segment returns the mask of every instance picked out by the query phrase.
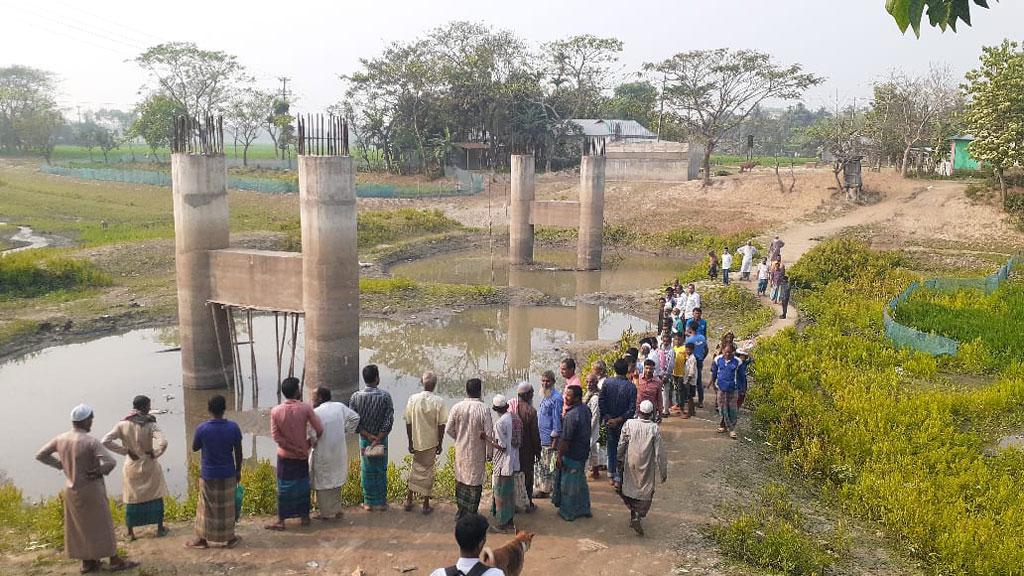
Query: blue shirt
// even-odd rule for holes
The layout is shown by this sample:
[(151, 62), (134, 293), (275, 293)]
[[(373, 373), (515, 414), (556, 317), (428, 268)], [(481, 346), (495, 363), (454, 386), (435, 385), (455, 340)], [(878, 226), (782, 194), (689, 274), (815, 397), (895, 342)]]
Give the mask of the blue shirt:
[(706, 319), (701, 318), (699, 322), (695, 319), (691, 319), (686, 323), (687, 328), (695, 327), (695, 332), (705, 337), (706, 339), (707, 333), (707, 323)]
[(716, 381), (718, 389), (724, 392), (738, 391), (737, 374), (740, 369), (740, 361), (735, 357), (727, 361), (722, 355), (712, 364), (712, 376)]
[(591, 420), (592, 416), (589, 407), (584, 404), (577, 404), (569, 408), (564, 418), (562, 429), (562, 438), (560, 442), (568, 444), (563, 457), (584, 463), (589, 458), (591, 438)]
[(613, 418), (621, 418), (628, 419), (633, 417), (636, 411), (637, 391), (633, 383), (617, 375), (613, 377), (606, 378), (599, 396), (599, 404), (602, 421), (606, 422)]
[(747, 361), (742, 361), (736, 373), (737, 390), (740, 392), (746, 393), (748, 386), (748, 372), (750, 364), (754, 361), (750, 360), (745, 360)]
[(233, 421), (215, 418), (205, 421), (197, 427), (194, 437), (192, 447), (193, 451), (202, 450), (200, 476), (206, 480), (233, 478), (237, 474), (234, 457), (234, 447), (242, 442), (242, 436), (239, 426)]
[(550, 447), (552, 443), (552, 438), (561, 436), (562, 424), (561, 420), (563, 404), (563, 397), (556, 389), (552, 389), (551, 395), (547, 397), (543, 397), (540, 402), (537, 410), (538, 416), (538, 427), (542, 446)]
[(698, 361), (702, 361), (706, 358), (708, 351), (707, 340), (705, 336), (698, 333), (686, 338), (685, 344), (693, 344), (694, 348), (694, 355)]

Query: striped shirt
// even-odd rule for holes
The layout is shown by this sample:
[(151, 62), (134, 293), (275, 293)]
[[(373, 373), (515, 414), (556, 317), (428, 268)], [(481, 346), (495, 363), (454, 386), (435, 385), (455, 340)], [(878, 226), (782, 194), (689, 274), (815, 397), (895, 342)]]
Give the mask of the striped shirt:
[(376, 436), (390, 434), (394, 421), (394, 409), (392, 399), (389, 393), (378, 388), (369, 386), (353, 394), (350, 401), (350, 407), (359, 415), (360, 419), (356, 432), (364, 432)]

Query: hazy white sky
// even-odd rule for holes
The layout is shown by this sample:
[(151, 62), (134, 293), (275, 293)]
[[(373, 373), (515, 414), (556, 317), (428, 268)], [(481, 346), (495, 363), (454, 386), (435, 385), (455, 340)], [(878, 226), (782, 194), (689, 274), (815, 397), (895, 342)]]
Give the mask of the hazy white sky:
[(920, 39), (900, 33), (884, 9), (884, 0), (560, 0), (497, 2), (491, 0), (244, 2), (178, 0), (171, 2), (49, 0), (45, 3), (20, 0), (0, 0), (0, 65), (22, 64), (54, 71), (61, 78), (61, 103), (73, 114), (76, 108), (131, 107), (145, 78), (130, 59), (149, 46), (164, 41), (194, 41), (202, 47), (235, 53), (266, 88), (278, 88), (277, 76), (290, 76), (299, 111), (317, 111), (341, 98), (341, 85), (336, 76), (356, 69), (359, 57), (375, 56), (390, 41), (408, 39), (449, 20), (472, 20), (511, 30), (535, 43), (579, 33), (616, 36), (626, 42), (621, 61), (625, 73), (638, 69), (643, 62), (659, 60), (680, 51), (720, 47), (756, 49), (769, 52), (783, 63), (797, 62), (829, 80), (804, 98), (809, 107), (831, 104), (837, 94), (842, 102), (870, 97), (870, 84), (896, 66), (913, 72), (927, 70), (929, 63), (947, 63), (958, 76), (976, 65), (981, 46), (1024, 37), (1024, 3), (1004, 0), (989, 10), (973, 8), (973, 27), (964, 27), (956, 34), (924, 28)]

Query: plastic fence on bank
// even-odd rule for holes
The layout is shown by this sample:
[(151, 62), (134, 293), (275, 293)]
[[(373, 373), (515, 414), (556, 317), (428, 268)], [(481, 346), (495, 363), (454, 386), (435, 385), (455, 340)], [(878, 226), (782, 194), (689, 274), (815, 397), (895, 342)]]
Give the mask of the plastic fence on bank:
[[(429, 183), (409, 185), (397, 185), (385, 183), (361, 183), (356, 186), (357, 197), (370, 198), (419, 198), (470, 195), (482, 192), (484, 187), (483, 175), (459, 170), (456, 174), (456, 186), (452, 188), (450, 183)], [(119, 182), (160, 186), (171, 186), (171, 176), (169, 172), (145, 170), (130, 170), (94, 168), (80, 168), (55, 165), (41, 165), (40, 170), (45, 173), (87, 180)], [(228, 180), (228, 188), (278, 194), (298, 192), (298, 183), (293, 180), (274, 179), (229, 175)]]
[(939, 278), (926, 280), (922, 282), (913, 282), (898, 296), (889, 301), (883, 311), (883, 322), (887, 336), (897, 347), (910, 348), (934, 355), (956, 355), (959, 344), (957, 340), (935, 334), (925, 332), (901, 324), (893, 319), (893, 313), (899, 304), (906, 301), (912, 293), (921, 288), (942, 292), (954, 292), (960, 290), (981, 290), (987, 293), (993, 292), (1007, 279), (1014, 268), (1024, 263), (1024, 257), (1018, 255), (1011, 258), (993, 274), (982, 278)]

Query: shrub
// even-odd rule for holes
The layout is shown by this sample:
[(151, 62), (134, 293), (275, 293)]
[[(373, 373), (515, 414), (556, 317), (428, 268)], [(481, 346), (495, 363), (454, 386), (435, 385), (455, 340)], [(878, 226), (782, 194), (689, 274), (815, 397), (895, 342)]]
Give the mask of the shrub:
[(33, 250), (6, 255), (0, 259), (0, 298), (31, 298), (59, 291), (105, 286), (111, 283), (111, 278), (89, 261), (71, 258), (50, 250)]

